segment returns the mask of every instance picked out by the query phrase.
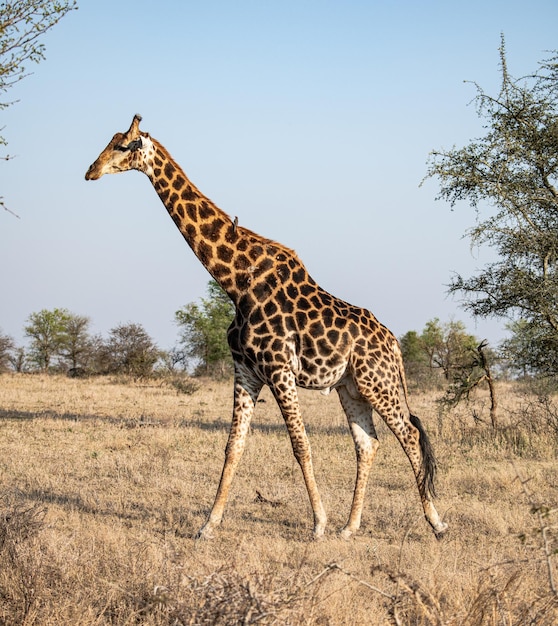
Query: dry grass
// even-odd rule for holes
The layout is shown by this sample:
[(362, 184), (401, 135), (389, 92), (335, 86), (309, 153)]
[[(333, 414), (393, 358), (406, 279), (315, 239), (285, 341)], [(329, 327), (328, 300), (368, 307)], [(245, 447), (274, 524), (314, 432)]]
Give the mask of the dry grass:
[[(451, 526), (448, 538), (438, 543), (424, 521), (410, 466), (394, 437), (379, 426), (381, 445), (374, 468), (360, 533), (348, 543), (336, 535), (348, 516), (355, 471), (353, 447), (337, 399), (301, 391), (301, 401), (313, 449), (317, 478), (330, 519), (325, 541), (311, 542), (311, 516), (305, 489), (279, 413), (268, 392), (263, 394), (253, 424), (250, 439), (233, 488), (223, 524), (212, 541), (197, 542), (193, 538), (210, 509), (220, 473), (231, 411), (232, 384), (206, 381), (189, 397), (165, 385), (117, 384), (106, 379), (83, 380), (23, 375), (1, 375), (0, 380), (0, 625), (31, 624), (127, 625), (232, 624), (298, 624), (549, 625), (558, 623), (557, 595), (553, 579), (556, 555), (552, 532), (557, 501), (556, 433), (538, 416), (522, 410), (524, 400), (509, 387), (504, 395), (503, 428), (494, 434), (487, 425), (474, 420), (470, 407), (440, 417), (433, 396), (414, 395), (411, 402), (431, 435), (440, 462), (438, 509)], [(479, 396), (473, 414), (482, 416), (484, 399)]]

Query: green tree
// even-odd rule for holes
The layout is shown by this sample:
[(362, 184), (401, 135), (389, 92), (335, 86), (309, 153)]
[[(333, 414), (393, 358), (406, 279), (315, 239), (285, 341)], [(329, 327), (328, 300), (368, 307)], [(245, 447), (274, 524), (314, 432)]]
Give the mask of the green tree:
[[(77, 8), (77, 0), (13, 0), (0, 3), (0, 97), (4, 96), (9, 89), (29, 74), (27, 67), (27, 62), (38, 63), (45, 59), (45, 45), (39, 41), (43, 35), (59, 22), (70, 11)], [(14, 103), (1, 98), (0, 103), (0, 110), (4, 109)], [(4, 147), (8, 143), (4, 137), (0, 135), (0, 145)], [(6, 208), (0, 196), (0, 206)], [(9, 159), (9, 155), (0, 158)]]
[(423, 388), (428, 386), (431, 382), (432, 372), (429, 366), (429, 359), (424, 347), (423, 340), (416, 330), (406, 332), (399, 340), (405, 366), (405, 369), (408, 381), (414, 383), (419, 387)]
[(449, 381), (453, 376), (453, 372), (461, 367), (468, 359), (469, 351), (476, 348), (478, 342), (475, 337), (467, 333), (464, 324), (459, 321), (451, 321), (442, 325), (436, 317), (426, 324), (421, 337), (425, 350), (428, 355), (430, 368), (439, 368), (443, 373), (445, 379)]
[(431, 370), (441, 367), (444, 359), (444, 353), (448, 351), (444, 349), (445, 337), (439, 318), (434, 318), (426, 323), (420, 337), (423, 350), (427, 356), (428, 361), (428, 365)]
[(178, 310), (175, 314), (176, 323), (181, 329), (180, 343), (184, 346), (185, 353), (196, 362), (196, 374), (223, 376), (232, 371), (232, 359), (227, 341), (227, 330), (235, 314), (234, 305), (216, 281), (212, 280), (208, 283), (206, 299), (201, 299), (201, 304), (190, 303)]
[(25, 335), (30, 339), (29, 359), (36, 367), (42, 371), (47, 371), (56, 364), (56, 359), (59, 355), (67, 339), (66, 330), (70, 314), (66, 309), (60, 309), (56, 308), (51, 311), (44, 309), (36, 313), (32, 313), (27, 320), (27, 324), (24, 328)]
[(74, 371), (87, 368), (89, 362), (95, 349), (94, 342), (88, 332), (90, 321), (88, 317), (74, 314), (65, 309), (55, 309), (51, 311), (44, 309), (29, 316), (25, 330), (25, 335), (31, 339), (31, 343), (28, 358), (39, 370), (47, 371), (55, 366), (68, 368)]
[[(441, 185), (437, 199), (447, 200), (452, 206), (463, 200), (476, 210), (476, 225), (467, 232), (473, 246), (487, 245), (496, 251), (498, 259), (468, 278), (457, 275), (450, 281), (449, 292), (463, 295), (463, 307), (476, 316), (525, 320), (531, 337), (541, 347), (535, 354), (541, 354), (543, 346), (558, 345), (558, 134), (558, 55), (543, 61), (535, 74), (516, 80), (508, 71), (503, 36), (500, 51), (501, 88), (496, 96), (488, 95), (476, 84), (477, 113), (487, 133), (464, 147), (432, 152), (426, 177), (437, 177)], [(558, 374), (558, 363), (555, 359), (546, 366)], [(538, 356), (529, 364), (534, 370), (539, 367)]]
[(422, 387), (440, 383), (440, 372), (442, 375), (443, 381), (447, 383), (453, 379), (455, 373), (468, 361), (471, 350), (476, 348), (478, 342), (475, 337), (466, 332), (464, 324), (459, 321), (451, 321), (443, 325), (437, 317), (428, 321), (420, 335), (414, 331), (410, 331), (403, 336), (400, 341), (406, 368), (410, 379)]

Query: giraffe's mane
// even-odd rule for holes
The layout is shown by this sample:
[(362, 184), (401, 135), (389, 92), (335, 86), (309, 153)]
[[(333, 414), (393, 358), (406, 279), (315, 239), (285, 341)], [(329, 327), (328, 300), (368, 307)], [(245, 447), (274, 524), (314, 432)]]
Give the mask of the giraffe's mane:
[(270, 246), (276, 248), (281, 251), (290, 256), (295, 258), (299, 263), (302, 263), (297, 254), (296, 251), (290, 248), (279, 242), (265, 237), (247, 228), (243, 227), (240, 227), (237, 229), (249, 237), (249, 238), (254, 239), (266, 246)]

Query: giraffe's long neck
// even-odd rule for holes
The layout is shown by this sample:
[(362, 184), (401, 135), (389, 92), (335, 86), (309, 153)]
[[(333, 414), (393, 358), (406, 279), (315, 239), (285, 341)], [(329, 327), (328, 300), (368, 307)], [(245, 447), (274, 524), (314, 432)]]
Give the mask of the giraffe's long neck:
[(298, 281), (313, 282), (296, 253), (283, 245), (265, 238), (236, 224), (229, 216), (198, 190), (162, 145), (148, 137), (152, 145), (149, 155), (141, 168), (148, 176), (171, 217), (193, 251), (204, 266), (229, 296), (239, 311), (251, 309), (255, 302), (263, 302), (276, 293), (282, 282), (291, 276)]
[(163, 146), (151, 138), (153, 149), (144, 170), (172, 219), (195, 254), (203, 265), (235, 302), (238, 290), (234, 286), (232, 261), (239, 236), (236, 225), (225, 212), (220, 209), (193, 184)]

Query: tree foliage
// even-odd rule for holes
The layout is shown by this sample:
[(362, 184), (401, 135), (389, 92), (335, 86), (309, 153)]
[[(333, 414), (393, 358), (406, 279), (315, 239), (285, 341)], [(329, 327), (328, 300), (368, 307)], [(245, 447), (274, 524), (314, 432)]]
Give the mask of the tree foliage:
[(13, 338), (5, 334), (0, 330), (0, 372), (8, 370), (12, 359), (15, 348), (15, 344)]
[(496, 354), (488, 346), (486, 341), (479, 342), (474, 336), (467, 333), (464, 324), (459, 321), (451, 321), (443, 325), (437, 317), (426, 323), (420, 336), (416, 331), (410, 331), (401, 337), (400, 342), (408, 380), (422, 389), (435, 386), (446, 391), (439, 401), (443, 407), (451, 409), (464, 400), (468, 400), (473, 390), (485, 383), (489, 390), (491, 399), (490, 416), (493, 427), (497, 424), (497, 403), (493, 372), (493, 367), (497, 360)]
[(479, 343), (476, 338), (466, 332), (464, 324), (459, 321), (451, 321), (443, 325), (437, 317), (426, 323), (424, 328), (420, 335), (415, 331), (409, 331), (400, 339), (400, 343), (407, 373), (409, 378), (421, 387), (451, 381), (457, 371), (461, 370), (469, 360), (471, 350), (476, 348)]
[(187, 304), (175, 313), (175, 321), (181, 329), (181, 336), (180, 341), (184, 348), (186, 355), (196, 362), (196, 373), (206, 375), (224, 375), (232, 371), (232, 359), (227, 341), (227, 331), (234, 316), (235, 310), (232, 302), (227, 295), (216, 282), (212, 280), (208, 283), (206, 299), (201, 299), (201, 304), (193, 303)]
[(90, 319), (86, 316), (78, 315), (69, 313), (65, 321), (65, 336), (59, 352), (61, 358), (65, 361), (69, 368), (75, 371), (80, 368), (86, 369), (94, 351), (93, 341), (89, 333)]
[(430, 367), (428, 354), (424, 348), (423, 340), (417, 331), (413, 330), (408, 332), (399, 339), (405, 365), (407, 379), (420, 386), (426, 386), (431, 381), (433, 373)]
[[(45, 59), (45, 45), (39, 41), (44, 34), (54, 26), (70, 11), (77, 8), (77, 0), (12, 0), (0, 3), (0, 93), (4, 94), (18, 82), (28, 75), (27, 62), (38, 63)], [(1, 101), (0, 109), (10, 106), (11, 102)], [(0, 143), (5, 144), (5, 140), (0, 137)]]
[(66, 309), (56, 308), (50, 311), (46, 309), (31, 314), (24, 329), (25, 334), (30, 340), (29, 358), (35, 367), (43, 371), (47, 371), (56, 364), (56, 360), (63, 348), (67, 338), (66, 327), (70, 314)]
[(71, 376), (79, 376), (97, 374), (122, 374), (138, 378), (145, 378), (154, 374), (154, 368), (163, 355), (153, 340), (141, 325), (132, 323), (121, 324), (111, 329), (106, 340), (101, 335), (93, 336), (89, 333), (90, 317), (74, 314), (65, 309), (56, 308), (52, 310), (44, 309), (30, 315), (24, 328), (25, 335), (29, 340), (29, 348), (17, 347), (11, 338), (0, 333), (0, 371), (9, 367), (16, 371), (64, 372)]
[[(39, 41), (44, 34), (54, 26), (69, 12), (77, 8), (77, 0), (13, 0), (0, 3), (0, 110), (4, 109), (14, 103), (4, 98), (8, 90), (30, 73), (27, 68), (27, 62), (38, 63), (45, 59), (45, 45)], [(0, 146), (8, 145), (6, 139), (0, 135)], [(0, 157), (5, 160), (11, 158), (7, 155)], [(0, 196), (0, 206), (5, 207)]]
[[(89, 334), (90, 318), (74, 314), (65, 309), (56, 308), (52, 310), (44, 309), (29, 316), (24, 330), (25, 334), (30, 340), (30, 346), (25, 358), (33, 368), (46, 372), (50, 369), (61, 370), (68, 370), (87, 369), (95, 349), (93, 340)], [(14, 369), (19, 370), (23, 365), (23, 356), (21, 349), (11, 360)], [(19, 365), (17, 365), (15, 358), (19, 359)]]
[(489, 95), (478, 85), (475, 99), (479, 118), (484, 121), (485, 135), (464, 147), (432, 152), (426, 177), (439, 178), (440, 190), (437, 198), (448, 201), (452, 206), (463, 200), (476, 210), (477, 224), (467, 232), (473, 246), (487, 245), (496, 251), (499, 260), (487, 265), (469, 278), (457, 274), (452, 280), (448, 291), (463, 295), (463, 306), (475, 316), (523, 319), (533, 336), (543, 344), (558, 344), (558, 140), (558, 55), (543, 61), (535, 74), (516, 80), (508, 70), (503, 36), (500, 51), (501, 88), (496, 96)]
[(127, 375), (136, 378), (145, 378), (152, 375), (154, 367), (160, 357), (160, 352), (157, 346), (142, 325), (134, 323), (121, 324), (110, 330), (108, 340), (101, 345), (98, 352), (98, 367), (102, 373), (115, 373)]
[(539, 374), (548, 375), (556, 374), (558, 370), (558, 333), (552, 333), (533, 320), (519, 319), (509, 323), (506, 327), (511, 335), (501, 343), (501, 352), (511, 372), (522, 377), (526, 377)]

